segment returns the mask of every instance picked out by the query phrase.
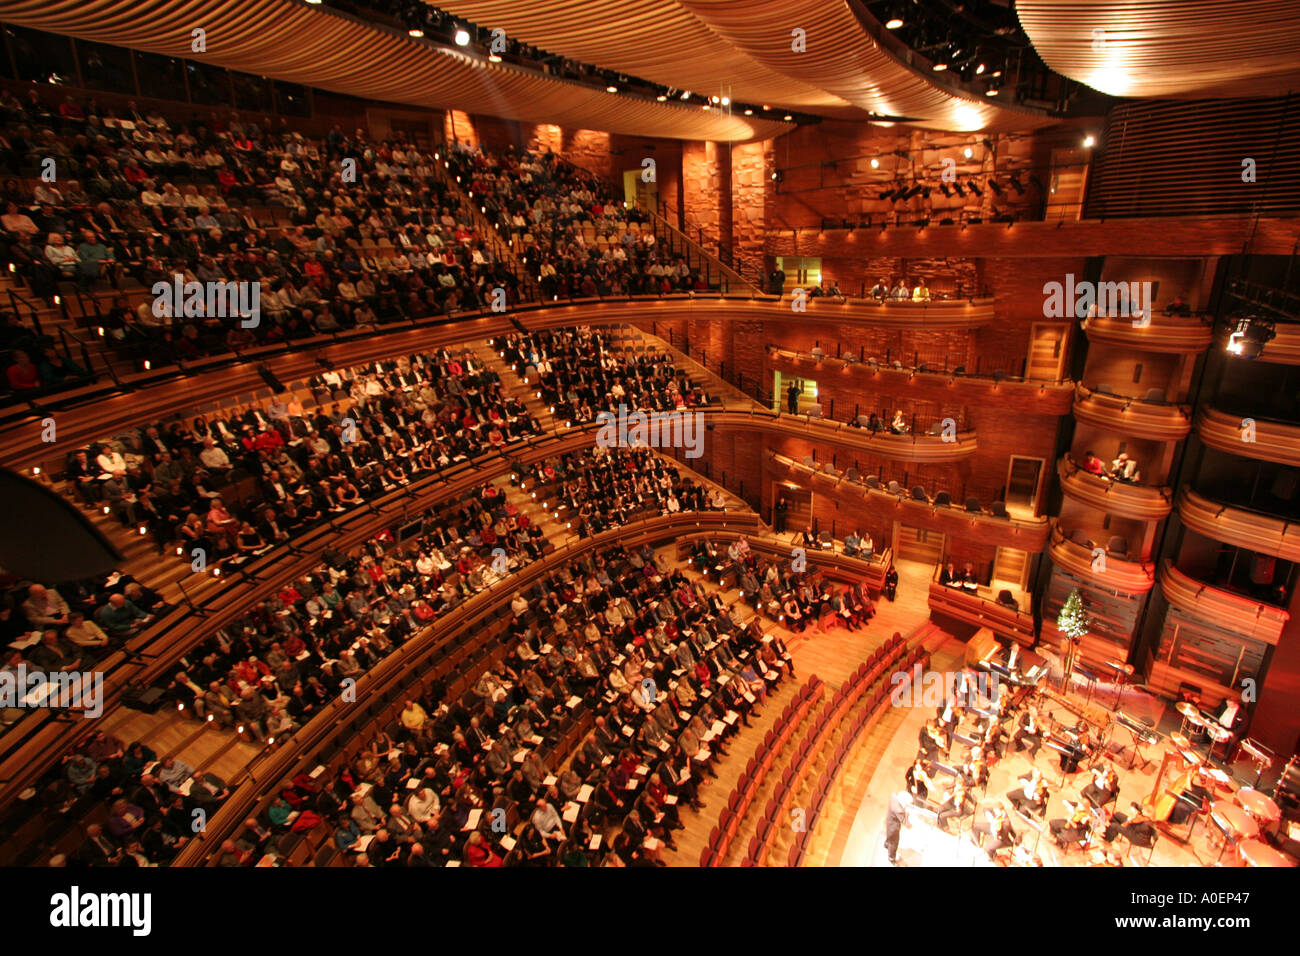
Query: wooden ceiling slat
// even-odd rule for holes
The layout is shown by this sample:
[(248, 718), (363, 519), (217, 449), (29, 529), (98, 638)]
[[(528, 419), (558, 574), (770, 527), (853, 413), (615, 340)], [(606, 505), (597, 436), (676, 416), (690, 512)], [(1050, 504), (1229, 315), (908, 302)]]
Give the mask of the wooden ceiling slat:
[(1294, 0), (1067, 0), (1019, 0), (1015, 6), (1022, 26), (1045, 63), (1055, 71), (1108, 94), (1133, 97), (1271, 96), (1300, 89), (1300, 8)]
[[(285, 0), (197, 0), (140, 5), (123, 0), (13, 0), (5, 4), (4, 19), (15, 24), (165, 55), (197, 59), (223, 67), (362, 97), (434, 108), (452, 108), (527, 122), (552, 123), (571, 128), (591, 128), (630, 135), (737, 142), (768, 138), (789, 130), (788, 124), (677, 105), (616, 96), (582, 85), (476, 59), (456, 51), (442, 51), (395, 33)], [(197, 26), (205, 29), (207, 53), (191, 53), (191, 30)]]
[[(848, 105), (859, 119), (864, 111), (913, 118), (918, 126), (958, 130), (1032, 128), (1053, 122), (1040, 112), (1014, 108), (989, 99), (958, 96), (882, 50), (863, 30), (844, 0), (597, 0), (439, 0), (437, 6), (489, 29), (499, 27), (511, 36), (558, 54), (661, 83), (711, 95), (728, 87), (736, 100), (774, 104), (840, 117)], [(792, 52), (792, 29), (806, 30), (807, 52)]]

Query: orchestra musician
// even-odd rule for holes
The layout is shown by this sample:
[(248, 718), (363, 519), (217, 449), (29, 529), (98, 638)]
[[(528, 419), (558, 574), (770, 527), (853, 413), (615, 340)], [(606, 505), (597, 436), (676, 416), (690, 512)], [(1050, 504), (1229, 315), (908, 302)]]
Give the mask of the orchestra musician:
[(969, 797), (965, 782), (962, 776), (957, 776), (945, 796), (938, 813), (938, 824), (941, 829), (946, 831), (948, 827), (948, 820), (954, 817), (960, 819), (970, 812), (966, 807)]
[(945, 742), (945, 750), (951, 746), (951, 736), (958, 724), (959, 720), (957, 709), (954, 703), (950, 698), (937, 712), (937, 719), (939, 727), (944, 736)]
[(922, 755), (918, 755), (917, 759), (909, 768), (905, 776), (908, 791), (918, 802), (923, 804), (926, 800), (931, 789), (935, 787), (934, 781), (931, 775), (933, 768), (931, 762)]
[(984, 819), (974, 823), (972, 828), (974, 832), (985, 835), (987, 839), (984, 848), (990, 860), (993, 860), (997, 851), (1005, 847), (1014, 846), (1018, 841), (1017, 835), (1011, 826), (1005, 809), (999, 805), (985, 810)]
[(1111, 814), (1103, 839), (1108, 842), (1112, 841), (1122, 832), (1133, 847), (1148, 848), (1152, 846), (1156, 838), (1156, 827), (1151, 818), (1145, 815), (1137, 801), (1130, 804), (1131, 814), (1116, 811)]
[(1109, 763), (1094, 768), (1092, 772), (1093, 781), (1081, 790), (1081, 795), (1092, 807), (1100, 808), (1105, 806), (1116, 799), (1119, 787), (1117, 774), (1114, 768)]
[(1066, 800), (1065, 805), (1070, 814), (1067, 818), (1060, 818), (1052, 820), (1049, 825), (1052, 834), (1060, 847), (1071, 843), (1084, 843), (1090, 834), (1092, 818), (1092, 810), (1082, 801), (1076, 804)]
[(946, 753), (948, 746), (946, 737), (940, 728), (937, 719), (928, 721), (919, 734), (920, 746), (928, 758), (933, 759), (942, 754)]
[(1024, 785), (1009, 792), (1006, 797), (1016, 810), (1023, 814), (1036, 814), (1042, 816), (1045, 812), (1048, 800), (1047, 785), (1040, 771), (1036, 767), (1027, 773), (1019, 776)]
[(1080, 721), (1076, 726), (1062, 732), (1062, 739), (1057, 743), (1061, 745), (1060, 767), (1064, 773), (1071, 774), (1077, 772), (1082, 762), (1092, 755), (1093, 749), (1093, 743), (1084, 723)]
[(1017, 730), (1012, 739), (1013, 748), (1017, 752), (1028, 747), (1031, 760), (1035, 758), (1043, 739), (1043, 729), (1038, 719), (1038, 711), (1036, 706), (1031, 704), (1017, 722)]
[(991, 719), (983, 732), (982, 753), (991, 755), (995, 760), (1000, 759), (1003, 753), (1003, 737), (1005, 732), (999, 719)]
[(983, 757), (983, 747), (976, 746), (972, 748), (968, 757), (961, 769), (964, 781), (968, 788), (982, 787), (987, 785), (988, 779), (988, 771), (987, 764)]

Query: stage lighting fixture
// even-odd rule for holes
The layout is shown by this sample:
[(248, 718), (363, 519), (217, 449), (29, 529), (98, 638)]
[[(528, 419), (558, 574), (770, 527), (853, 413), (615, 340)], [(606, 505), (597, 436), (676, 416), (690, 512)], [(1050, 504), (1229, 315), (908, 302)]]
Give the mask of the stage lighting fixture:
[(952, 191), (946, 183), (941, 183), (940, 190), (945, 197), (951, 197)]
[(424, 34), (423, 30), (417, 28), (413, 28), (408, 31), (408, 35), (413, 38), (422, 38)]
[(605, 88), (608, 93), (618, 93), (618, 88), (614, 85), (610, 85)]
[(873, 157), (870, 161), (871, 168), (875, 169), (879, 168), (879, 160)]
[(990, 179), (988, 182), (989, 187), (992, 189), (995, 195), (999, 196), (1003, 196), (1003, 190), (996, 180)]
[(965, 192), (960, 182), (953, 182), (953, 188), (959, 197), (965, 197)]
[(970, 147), (966, 147), (963, 151), (963, 155), (966, 159), (970, 159), (973, 155), (973, 151)]
[(885, 22), (884, 26), (888, 30), (896, 30), (900, 28), (904, 25), (904, 21), (900, 18), (894, 17)]
[(788, 122), (793, 120), (793, 114), (784, 114), (783, 120)]
[(680, 96), (680, 99), (684, 101), (688, 101), (692, 95), (690, 91), (683, 91)]
[(655, 98), (659, 102), (665, 102), (667, 99), (667, 95), (661, 94)]
[(1264, 346), (1276, 336), (1274, 322), (1255, 316), (1244, 316), (1237, 319), (1234, 331), (1230, 334), (1226, 347), (1226, 351), (1238, 357), (1255, 359), (1262, 353)]
[(464, 28), (457, 28), (454, 34), (454, 42), (459, 46), (467, 46), (470, 42), (470, 35)]
[(754, 112), (752, 108), (748, 108), (744, 110), (744, 115), (748, 116), (752, 116)]
[(985, 64), (981, 62), (978, 65), (975, 71), (976, 75), (981, 75), (985, 72), (986, 68)]
[(1090, 134), (1085, 136), (1083, 143), (1083, 148), (1092, 148), (1095, 144), (1095, 137)]
[(982, 191), (973, 179), (970, 179), (968, 187), (974, 195), (978, 196), (982, 196)]
[(932, 70), (936, 72), (940, 72), (948, 70), (948, 66), (945, 62), (937, 62), (932, 65)]

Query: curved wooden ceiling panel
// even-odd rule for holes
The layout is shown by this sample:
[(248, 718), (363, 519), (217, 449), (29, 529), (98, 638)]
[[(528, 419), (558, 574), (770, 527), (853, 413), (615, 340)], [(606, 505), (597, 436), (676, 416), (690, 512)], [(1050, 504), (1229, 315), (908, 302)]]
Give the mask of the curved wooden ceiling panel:
[(1021, 0), (1015, 5), (1022, 26), (1045, 63), (1055, 71), (1110, 95), (1134, 97), (1279, 95), (1300, 88), (1300, 63), (1295, 52), (1300, 44), (1300, 13), (1294, 0), (1140, 0)]
[[(913, 118), (917, 126), (962, 130), (1035, 127), (1053, 121), (1039, 112), (1010, 108), (986, 99), (965, 98), (948, 91), (885, 52), (866, 34), (844, 0), (568, 0), (439, 0), (436, 6), (484, 27), (505, 29), (507, 34), (558, 54), (660, 83), (711, 95), (726, 87), (737, 100), (781, 105), (838, 117), (861, 116), (861, 111)], [(806, 32), (806, 52), (794, 53), (792, 31), (798, 27)]]
[[(541, 122), (634, 135), (736, 142), (773, 137), (789, 129), (786, 124), (619, 96), (412, 40), (401, 34), (287, 0), (167, 0), (144, 4), (127, 0), (16, 0), (5, 3), (4, 18), (11, 23), (166, 55), (202, 59), (215, 65), (361, 97), (433, 108), (452, 108), (528, 122)], [(191, 52), (191, 30), (205, 30), (206, 53)]]
[(670, 86), (706, 95), (717, 95), (727, 87), (735, 100), (849, 117), (860, 115), (849, 102), (819, 87), (776, 74), (716, 34), (674, 0), (508, 0), (438, 0), (437, 7), (488, 29), (503, 28), (507, 36), (570, 58)]
[[(1054, 120), (1040, 112), (960, 96), (941, 87), (882, 49), (863, 29), (845, 0), (731, 0), (679, 0), (680, 5), (693, 13), (712, 30), (769, 67), (793, 79), (811, 82), (864, 110), (889, 115), (909, 117), (915, 126), (967, 131), (1005, 127), (1024, 129), (1050, 124)], [(806, 32), (806, 51), (794, 52), (791, 32), (798, 27)]]

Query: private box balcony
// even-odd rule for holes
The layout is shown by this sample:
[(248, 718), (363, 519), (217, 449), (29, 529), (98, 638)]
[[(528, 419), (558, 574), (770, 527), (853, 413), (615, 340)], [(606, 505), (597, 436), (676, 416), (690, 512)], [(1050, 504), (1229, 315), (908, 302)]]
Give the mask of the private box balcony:
[(1213, 328), (1211, 323), (1198, 316), (1172, 316), (1157, 314), (1149, 317), (1146, 325), (1136, 324), (1133, 318), (1093, 316), (1084, 320), (1083, 327), (1090, 341), (1107, 343), (1152, 352), (1194, 354), (1206, 350), (1213, 340)]
[(1109, 590), (1129, 594), (1146, 594), (1154, 586), (1155, 568), (1151, 563), (1129, 557), (1120, 550), (1121, 541), (1113, 539), (1106, 548), (1090, 540), (1079, 529), (1068, 533), (1053, 520), (1048, 550), (1051, 560), (1059, 567), (1080, 579)]
[(1185, 526), (1209, 538), (1293, 562), (1300, 562), (1300, 525), (1266, 513), (1210, 499), (1189, 488), (1185, 488), (1178, 499), (1179, 514)]
[(1169, 604), (1218, 628), (1232, 630), (1242, 635), (1276, 645), (1290, 616), (1286, 610), (1255, 600), (1248, 596), (1212, 586), (1180, 570), (1169, 561), (1165, 561), (1160, 570), (1160, 584), (1162, 593)]
[(923, 365), (915, 369), (902, 363), (882, 362), (852, 354), (835, 356), (768, 345), (770, 367), (786, 374), (828, 381), (833, 376), (849, 376), (848, 381), (863, 387), (930, 401), (976, 404), (996, 401), (999, 407), (1011, 412), (1052, 415), (1069, 414), (1074, 394), (1073, 383), (1069, 381), (1055, 382), (1015, 377), (996, 372), (968, 373), (965, 369), (941, 370)]
[(1206, 445), (1235, 455), (1287, 465), (1300, 467), (1300, 425), (1274, 420), (1233, 415), (1211, 407), (1204, 407), (1197, 420), (1198, 435)]
[(997, 635), (1012, 638), (1025, 647), (1031, 647), (1036, 639), (1033, 615), (1025, 610), (1016, 609), (998, 602), (990, 588), (982, 587), (975, 591), (943, 585), (937, 581), (938, 568), (929, 585), (928, 603), (932, 613), (940, 613), (980, 628), (989, 628)]
[(972, 457), (978, 449), (975, 430), (959, 431), (946, 440), (939, 434), (872, 432), (866, 428), (812, 415), (793, 415), (762, 410), (739, 411), (725, 410), (709, 413), (707, 421), (721, 428), (737, 431), (758, 431), (768, 435), (781, 435), (834, 445), (896, 461), (915, 462), (953, 462)]
[(1003, 507), (998, 514), (983, 509), (978, 501), (954, 504), (946, 493), (941, 493), (931, 500), (921, 492), (883, 484), (870, 476), (863, 478), (852, 470), (842, 473), (815, 463), (801, 462), (768, 450), (769, 468), (774, 475), (793, 480), (818, 494), (827, 495), (850, 509), (861, 509), (916, 527), (920, 527), (953, 536), (977, 540), (983, 544), (1012, 548), (1031, 553), (1042, 553), (1047, 542), (1048, 523), (1046, 518), (1019, 518), (1008, 515)]
[(1058, 474), (1063, 492), (1070, 498), (1110, 514), (1142, 521), (1157, 521), (1167, 516), (1172, 510), (1172, 493), (1169, 488), (1129, 483), (1094, 474), (1083, 469), (1068, 456), (1058, 460)]
[(1188, 406), (1166, 402), (1162, 390), (1152, 389), (1143, 399), (1116, 394), (1105, 384), (1092, 389), (1079, 384), (1076, 388), (1073, 410), (1076, 420), (1123, 435), (1157, 441), (1178, 441), (1185, 437), (1191, 430), (1191, 411)]

